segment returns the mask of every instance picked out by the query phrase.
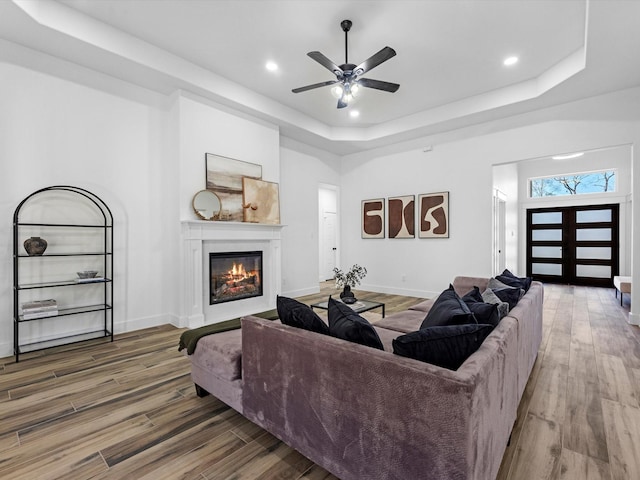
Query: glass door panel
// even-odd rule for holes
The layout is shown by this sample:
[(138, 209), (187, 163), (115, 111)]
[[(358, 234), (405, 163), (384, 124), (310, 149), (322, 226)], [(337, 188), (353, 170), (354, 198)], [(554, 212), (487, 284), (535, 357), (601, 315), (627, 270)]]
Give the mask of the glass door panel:
[(576, 241), (611, 241), (612, 237), (612, 233), (610, 228), (589, 228), (587, 229), (581, 228), (576, 230)]
[(559, 259), (562, 258), (562, 247), (558, 246), (536, 246), (532, 247), (532, 257), (545, 258), (555, 258)]
[(612, 209), (602, 209), (600, 210), (585, 210), (576, 212), (576, 223), (593, 223), (612, 222)]
[(545, 275), (562, 276), (562, 265), (560, 264), (532, 263), (532, 274), (537, 275)]
[(562, 224), (562, 212), (549, 211), (551, 212), (546, 212), (534, 213), (532, 216), (532, 224)]
[(563, 233), (562, 229), (547, 229), (545, 230), (536, 230), (532, 233), (534, 241), (562, 241), (562, 234)]
[(595, 259), (610, 260), (612, 257), (612, 251), (611, 247), (576, 247), (576, 259)]

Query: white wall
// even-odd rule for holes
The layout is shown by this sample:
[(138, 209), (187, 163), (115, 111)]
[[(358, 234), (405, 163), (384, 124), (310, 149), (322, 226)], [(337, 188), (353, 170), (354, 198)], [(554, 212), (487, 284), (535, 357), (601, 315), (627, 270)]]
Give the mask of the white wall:
[[(11, 219), (17, 204), (34, 190), (54, 184), (69, 184), (88, 189), (102, 198), (113, 211), (115, 240), (114, 311), (115, 331), (119, 332), (169, 322), (177, 306), (175, 297), (167, 294), (170, 289), (165, 279), (177, 275), (177, 263), (173, 262), (172, 245), (164, 241), (177, 226), (177, 197), (173, 183), (175, 175), (167, 151), (168, 122), (161, 98), (146, 93), (139, 97), (156, 99), (152, 104), (97, 90), (10, 64), (0, 63), (0, 76), (2, 83), (0, 90), (0, 165), (0, 217), (3, 225), (0, 236), (0, 262), (2, 274), (0, 278), (0, 356), (13, 354), (12, 333), (12, 239)], [(73, 317), (57, 319), (64, 330), (73, 329)], [(112, 87), (116, 89), (121, 85), (113, 80)]]
[(318, 292), (319, 264), (319, 228), (318, 219), (319, 203), (318, 189), (321, 184), (340, 185), (340, 158), (283, 137), (280, 151), (281, 171), (281, 184), (280, 188), (281, 204), (281, 212), (284, 224), (282, 244), (283, 257), (282, 286), (283, 295), (298, 296)]
[(177, 116), (179, 164), (180, 206), (180, 219), (185, 220), (197, 219), (193, 211), (191, 203), (194, 194), (198, 191), (206, 188), (205, 163), (205, 154), (210, 153), (262, 165), (262, 179), (276, 183), (280, 181), (279, 142), (279, 132), (276, 126), (232, 111), (200, 97), (180, 91), (173, 99), (175, 103), (172, 115)]

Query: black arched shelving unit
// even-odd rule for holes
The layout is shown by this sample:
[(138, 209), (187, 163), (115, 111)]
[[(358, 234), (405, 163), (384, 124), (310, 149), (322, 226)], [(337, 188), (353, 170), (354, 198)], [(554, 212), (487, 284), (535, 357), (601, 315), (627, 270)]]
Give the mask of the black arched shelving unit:
[[(21, 354), (99, 338), (113, 338), (113, 216), (107, 204), (90, 191), (75, 186), (57, 185), (36, 190), (21, 201), (14, 212), (13, 223), (14, 358), (18, 363)], [(28, 252), (24, 242), (31, 237), (45, 238), (48, 244), (43, 253)], [(98, 271), (95, 278), (81, 279), (77, 273), (88, 270)]]

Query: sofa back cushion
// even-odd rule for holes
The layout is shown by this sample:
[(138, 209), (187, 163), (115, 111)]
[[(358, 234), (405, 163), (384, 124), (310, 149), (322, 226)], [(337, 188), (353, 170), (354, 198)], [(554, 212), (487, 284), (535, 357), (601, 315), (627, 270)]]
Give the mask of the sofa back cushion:
[(493, 329), (493, 325), (477, 324), (469, 324), (465, 325), (439, 326), (426, 328), (397, 337), (392, 343), (394, 354), (433, 364), (448, 369), (457, 370), (467, 358), (477, 350)]
[(341, 302), (337, 301), (330, 297), (328, 303), (329, 333), (333, 336), (345, 340), (367, 346), (379, 349), (384, 350), (383, 345), (376, 331), (368, 321), (357, 314), (348, 306)]
[(465, 303), (458, 295), (451, 284), (448, 289), (444, 290), (438, 297), (429, 311), (421, 325), (421, 329), (429, 327), (439, 326), (468, 324), (477, 322), (473, 314)]
[(287, 297), (277, 296), (277, 309), (279, 318), (283, 324), (328, 335), (329, 333), (329, 328), (321, 318), (308, 306), (296, 300)]

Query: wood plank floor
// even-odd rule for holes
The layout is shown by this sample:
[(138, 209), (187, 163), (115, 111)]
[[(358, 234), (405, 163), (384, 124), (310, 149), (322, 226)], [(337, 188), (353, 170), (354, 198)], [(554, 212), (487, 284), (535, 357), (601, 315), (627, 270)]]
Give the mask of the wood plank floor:
[[(0, 478), (25, 479), (269, 479), (332, 480), (336, 478), (248, 421), (214, 397), (198, 398), (190, 381), (188, 360), (176, 349), (181, 330), (169, 325), (118, 335), (114, 343), (91, 342), (25, 355), (17, 365), (12, 357), (0, 359)], [(593, 479), (623, 480), (640, 478), (640, 328), (627, 325), (628, 303), (621, 307), (612, 289), (545, 285), (543, 342), (520, 408), (511, 443), (504, 456), (498, 480), (561, 479)], [(417, 303), (417, 298), (356, 292), (359, 298), (380, 300), (387, 304), (387, 315)], [(323, 299), (330, 293), (337, 293), (327, 281), (320, 294), (300, 298), (308, 303)]]

